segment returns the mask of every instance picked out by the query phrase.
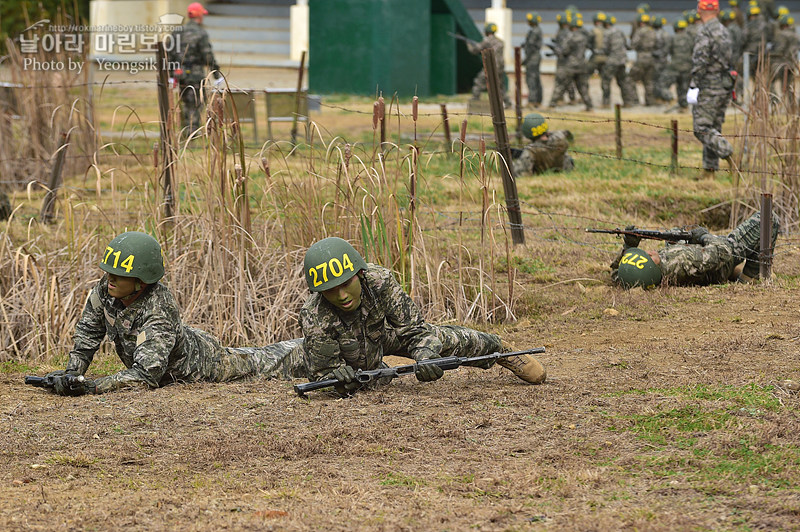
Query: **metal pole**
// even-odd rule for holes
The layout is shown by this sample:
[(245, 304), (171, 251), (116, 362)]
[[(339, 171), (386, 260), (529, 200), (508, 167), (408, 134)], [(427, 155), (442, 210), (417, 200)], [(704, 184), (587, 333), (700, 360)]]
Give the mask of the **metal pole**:
[(615, 106), (615, 127), (616, 149), (616, 155), (617, 159), (622, 159), (622, 141), (621, 118), (621, 106), (618, 102)]
[(292, 144), (296, 144), (298, 116), (300, 112), (301, 95), (305, 64), (306, 51), (304, 49), (301, 54), (300, 64), (298, 72), (298, 78), (293, 117), (291, 132), (291, 138)]
[(743, 79), (742, 96), (743, 98), (742, 103), (747, 105), (749, 92), (750, 64), (750, 54), (746, 52), (743, 55)]
[(507, 208), (513, 244), (524, 244), (525, 240), (520, 207), (515, 180), (511, 168), (512, 159), (505, 117), (503, 97), (500, 88), (500, 79), (495, 58), (495, 54), (492, 48), (481, 51), (484, 68), (486, 75), (488, 93), (497, 150), (501, 157), (500, 170), (503, 182)]
[(772, 256), (773, 251), (772, 246), (772, 194), (762, 192), (761, 201), (760, 234), (759, 275), (762, 280), (769, 280), (771, 276)]

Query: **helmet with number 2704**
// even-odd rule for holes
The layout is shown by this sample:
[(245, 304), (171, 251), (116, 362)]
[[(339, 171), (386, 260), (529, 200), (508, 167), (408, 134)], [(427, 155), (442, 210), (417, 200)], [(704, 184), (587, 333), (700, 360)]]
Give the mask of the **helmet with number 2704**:
[(313, 292), (322, 292), (338, 286), (348, 281), (362, 269), (366, 269), (367, 265), (360, 253), (346, 240), (336, 237), (328, 237), (311, 245), (305, 254), (304, 263), (304, 273), (309, 290)]
[(148, 234), (136, 231), (131, 231), (120, 234), (111, 241), (105, 249), (100, 261), (99, 267), (105, 272), (122, 277), (130, 277), (137, 278), (147, 284), (154, 284), (163, 277), (165, 272), (162, 251), (157, 240)]

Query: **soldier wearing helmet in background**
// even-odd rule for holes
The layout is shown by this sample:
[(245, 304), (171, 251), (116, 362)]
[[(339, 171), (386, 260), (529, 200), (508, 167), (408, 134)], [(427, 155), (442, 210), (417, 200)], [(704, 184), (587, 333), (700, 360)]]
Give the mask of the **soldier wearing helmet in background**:
[(664, 27), (666, 19), (658, 15), (652, 15), (651, 24), (656, 37), (656, 44), (653, 53), (653, 57), (655, 65), (653, 79), (655, 97), (662, 103), (667, 103), (671, 101), (672, 97), (669, 89), (671, 84), (668, 65), (669, 55), (669, 50), (671, 43), (671, 36), (666, 31)]
[(585, 111), (592, 111), (593, 107), (591, 97), (589, 93), (587, 69), (585, 56), (588, 44), (587, 36), (582, 30), (582, 18), (573, 15), (570, 25), (570, 34), (564, 42), (558, 52), (559, 58), (563, 57), (565, 61), (563, 69), (557, 71), (554, 89), (549, 105), (552, 109), (561, 98), (565, 91), (572, 85), (576, 87), (585, 105)]
[[(159, 282), (165, 273), (161, 247), (151, 235), (133, 231), (116, 236), (106, 247), (99, 264), (105, 275), (91, 291), (75, 330), (74, 343), (65, 369), (47, 374), (54, 379), (54, 392), (60, 395), (82, 395), (86, 393), (102, 393), (133, 386), (156, 388), (172, 383), (204, 381), (221, 382), (256, 376), (291, 378), (305, 375), (303, 368), (302, 339), (291, 340), (257, 348), (233, 348), (221, 346), (217, 338), (201, 330), (186, 326), (181, 320), (180, 311), (170, 290)], [(78, 385), (67, 381), (66, 375), (84, 375), (105, 337), (115, 344), (116, 352), (127, 369), (93, 380), (84, 380)]]
[(725, 112), (731, 100), (735, 80), (732, 74), (731, 53), (731, 39), (729, 31), (723, 27), (718, 18), (719, 10), (718, 0), (698, 0), (698, 10), (703, 24), (698, 34), (693, 51), (692, 62), (692, 79), (690, 86), (699, 89), (697, 100), (692, 109), (694, 133), (696, 137), (703, 145), (703, 177), (712, 177), (719, 166), (719, 159), (727, 159), (729, 163), (733, 148), (729, 141), (722, 136), (721, 132), (725, 117)]
[(625, 107), (630, 107), (639, 103), (638, 97), (634, 87), (626, 72), (627, 54), (627, 39), (622, 31), (615, 24), (615, 18), (608, 15), (603, 23), (606, 32), (604, 37), (602, 54), (607, 58), (601, 72), (602, 105), (606, 108), (611, 104), (611, 80), (615, 78)]
[[(467, 42), (467, 47), (470, 53), (480, 55), (483, 50), (491, 48), (494, 50), (495, 59), (498, 75), (500, 79), (499, 87), (506, 107), (510, 107), (511, 102), (505, 91), (505, 85), (502, 80), (505, 74), (504, 55), (504, 43), (495, 35), (498, 29), (496, 24), (489, 22), (485, 24), (484, 32), (485, 37), (479, 44), (471, 41)], [(486, 75), (483, 67), (474, 78), (472, 90), (472, 100), (479, 100), (482, 92), (487, 92), (487, 84)]]
[[(556, 20), (558, 25), (558, 29), (553, 41), (554, 46), (553, 54), (556, 58), (556, 62), (555, 77), (557, 81), (561, 77), (566, 77), (566, 56), (557, 52), (563, 48), (566, 39), (570, 36), (570, 24), (571, 16), (566, 13), (556, 14)], [(567, 87), (566, 92), (569, 103), (576, 101), (575, 87), (573, 83)], [(550, 104), (551, 107), (560, 103), (551, 101)]]
[(603, 68), (608, 58), (605, 52), (605, 46), (604, 42), (607, 31), (604, 24), (610, 17), (605, 13), (598, 11), (593, 18), (593, 27), (591, 30), (591, 46), (592, 54), (588, 64), (587, 73), (590, 78), (595, 71), (602, 75)]
[(766, 37), (767, 25), (760, 8), (756, 5), (752, 5), (748, 7), (748, 15), (745, 27), (744, 48), (744, 53), (750, 54), (749, 61), (751, 79), (755, 79), (755, 75), (758, 69), (760, 59), (765, 51), (766, 43), (767, 45)]
[[(503, 347), (498, 336), (459, 326), (436, 326), (426, 323), (418, 307), (404, 291), (390, 270), (374, 264), (367, 264), (359, 253), (345, 240), (333, 236), (314, 243), (307, 251), (304, 260), (305, 277), (311, 294), (300, 311), (300, 323), (304, 336), (305, 364), (311, 381), (334, 378), (341, 383), (336, 387), (340, 394), (351, 393), (361, 386), (355, 375), (357, 370), (369, 370), (387, 366), (382, 360), (384, 356), (395, 355), (410, 357), (417, 361), (447, 356), (474, 357), (500, 351)], [(497, 362), (527, 382), (537, 384), (545, 381), (546, 373), (542, 365), (531, 355), (513, 356)], [(430, 365), (417, 367), (416, 376), (419, 381), (431, 381), (442, 377), (443, 369)]]
[(792, 92), (793, 83), (800, 44), (798, 40), (798, 36), (794, 28), (794, 19), (788, 13), (780, 15), (779, 20), (779, 29), (775, 36), (772, 56), (773, 80), (780, 81), (784, 97), (789, 96)]
[(645, 14), (650, 15), (650, 5), (646, 3), (642, 3), (637, 5), (636, 11), (636, 15), (633, 22), (630, 37), (632, 40), (636, 32), (639, 27), (639, 22), (641, 15)]
[[(720, 20), (729, 32), (731, 37), (731, 63), (737, 72), (742, 72), (742, 57), (744, 45), (744, 33), (740, 25), (735, 21), (736, 13), (730, 9), (730, 11), (720, 11)], [(742, 76), (737, 76), (735, 91), (738, 95), (742, 94)]]
[(700, 20), (697, 15), (697, 11), (695, 10), (693, 11), (688, 11), (685, 18), (688, 24), (687, 31), (692, 37), (693, 40), (696, 40), (699, 29), (701, 25)]
[(732, 19), (739, 27), (742, 31), (743, 36), (745, 18), (744, 13), (740, 7), (740, 3), (739, 0), (729, 0), (729, 12), (734, 14), (734, 17)]
[[(646, 289), (662, 284), (679, 286), (719, 284), (737, 280), (746, 282), (759, 278), (760, 213), (755, 213), (726, 236), (713, 235), (701, 226), (692, 230), (689, 242), (669, 244), (655, 252), (648, 252), (639, 248), (640, 238), (633, 235), (624, 235), (623, 248), (611, 265), (613, 282), (625, 288), (639, 286)], [(771, 247), (774, 248), (779, 228), (778, 218), (773, 218)], [(741, 272), (736, 267), (744, 262)], [(630, 225), (627, 230), (635, 229)]]
[(645, 105), (650, 106), (655, 105), (655, 95), (654, 86), (655, 64), (653, 54), (656, 47), (656, 37), (655, 32), (650, 23), (652, 17), (645, 13), (638, 16), (638, 27), (631, 41), (631, 48), (636, 51), (636, 60), (629, 75), (631, 79), (634, 83), (642, 83), (644, 88), (645, 100)]
[(671, 59), (669, 69), (672, 79), (676, 86), (676, 90), (678, 106), (681, 112), (688, 110), (688, 104), (686, 100), (686, 96), (691, 79), (692, 61), (694, 42), (691, 35), (686, 31), (688, 24), (684, 19), (680, 19), (675, 22), (674, 27), (675, 33), (670, 41), (670, 45), (669, 54)]
[(526, 81), (528, 89), (528, 103), (534, 107), (539, 107), (542, 102), (542, 90), (540, 74), (541, 48), (543, 40), (541, 28), (538, 26), (541, 22), (541, 17), (537, 12), (532, 12), (525, 15), (529, 25), (529, 30), (523, 44), (523, 50), (525, 54), (524, 64), (526, 71)]
[(523, 134), (533, 142), (515, 154), (512, 164), (513, 175), (517, 177), (524, 175), (539, 174), (551, 169), (558, 171), (568, 171), (574, 168), (573, 159), (566, 153), (573, 138), (571, 133), (566, 130), (549, 131), (549, 127), (543, 116), (535, 112), (525, 116), (522, 127)]
[(169, 58), (172, 64), (179, 64), (180, 68), (170, 73), (172, 78), (177, 79), (182, 103), (182, 128), (188, 128), (187, 135), (190, 135), (201, 126), (200, 111), (202, 98), (201, 87), (203, 81), (207, 74), (206, 70), (211, 71), (218, 82), (222, 81), (220, 70), (214, 56), (207, 32), (202, 26), (203, 18), (208, 12), (200, 3), (195, 2), (188, 5), (187, 12), (189, 19), (180, 31), (174, 33), (175, 47), (170, 51)]

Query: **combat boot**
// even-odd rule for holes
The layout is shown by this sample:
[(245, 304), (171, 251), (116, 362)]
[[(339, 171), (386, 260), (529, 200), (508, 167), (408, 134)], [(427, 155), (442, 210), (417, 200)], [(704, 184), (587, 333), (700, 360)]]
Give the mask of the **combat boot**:
[(498, 365), (508, 369), (518, 377), (527, 382), (533, 384), (542, 384), (546, 379), (546, 370), (543, 366), (537, 359), (530, 355), (517, 355), (503, 358), (497, 361)]

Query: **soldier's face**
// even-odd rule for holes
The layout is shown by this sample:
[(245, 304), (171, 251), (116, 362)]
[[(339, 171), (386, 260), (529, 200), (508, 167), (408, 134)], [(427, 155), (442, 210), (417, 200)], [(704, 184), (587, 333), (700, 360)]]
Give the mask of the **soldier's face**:
[(129, 296), (134, 292), (137, 279), (132, 277), (123, 277), (108, 273), (108, 293), (113, 297), (120, 299)]
[(346, 282), (336, 287), (323, 291), (322, 294), (326, 300), (337, 308), (346, 312), (350, 312), (360, 308), (362, 289), (359, 277), (356, 275)]

